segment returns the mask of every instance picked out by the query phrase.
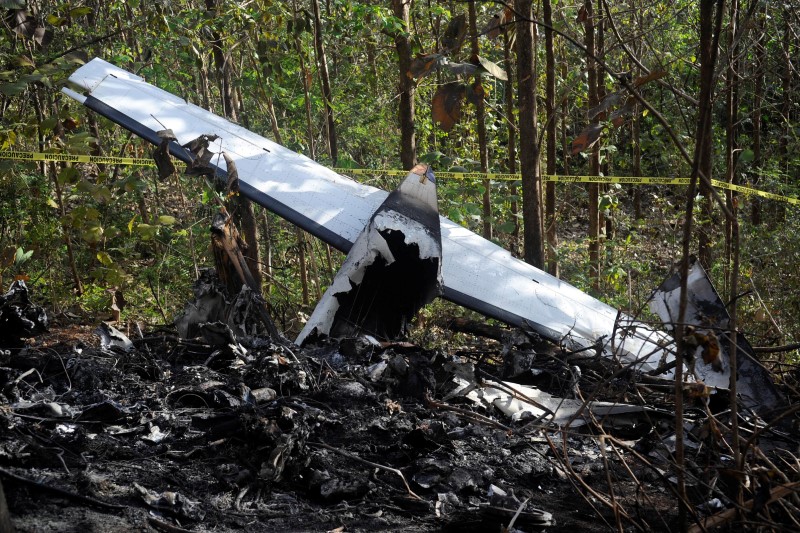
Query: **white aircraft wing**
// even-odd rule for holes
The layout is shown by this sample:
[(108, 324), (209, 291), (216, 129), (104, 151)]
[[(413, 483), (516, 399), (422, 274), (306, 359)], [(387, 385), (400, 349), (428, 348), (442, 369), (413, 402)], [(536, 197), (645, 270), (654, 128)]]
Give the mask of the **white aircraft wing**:
[[(388, 193), (340, 175), (308, 158), (247, 130), (146, 82), (141, 78), (97, 58), (76, 70), (69, 79), (78, 90), (64, 89), (65, 93), (155, 145), (160, 142), (157, 131), (171, 129), (178, 140), (169, 146), (173, 155), (187, 162), (193, 157), (180, 146), (204, 134), (218, 135), (220, 139), (209, 147), (216, 152), (226, 151), (236, 163), (242, 193), (252, 200), (346, 253)], [(453, 302), (575, 348), (590, 346), (599, 342), (606, 354), (620, 357), (627, 362), (638, 361), (643, 371), (654, 369), (663, 361), (664, 347), (670, 340), (667, 335), (620, 315), (616, 310), (568, 284), (511, 256), (509, 252), (446, 218), (441, 218), (443, 297)], [(225, 177), (225, 162), (221, 156), (211, 161)], [(728, 377), (720, 373), (718, 381), (727, 383)]]

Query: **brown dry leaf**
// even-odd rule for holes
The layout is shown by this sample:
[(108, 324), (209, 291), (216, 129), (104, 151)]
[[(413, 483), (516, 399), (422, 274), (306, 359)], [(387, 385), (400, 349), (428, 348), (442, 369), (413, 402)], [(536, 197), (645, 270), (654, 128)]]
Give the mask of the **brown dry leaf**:
[(507, 81), (508, 77), (505, 71), (498, 65), (480, 56), (477, 56), (478, 61), (483, 69), (485, 69), (488, 73), (497, 78), (504, 81)]
[(239, 193), (240, 189), (238, 173), (238, 170), (234, 160), (229, 156), (227, 152), (223, 151), (223, 157), (226, 163), (228, 177), (226, 186), (227, 196), (229, 197)]
[(442, 54), (434, 54), (436, 53), (419, 56), (413, 60), (407, 73), (407, 77), (414, 79), (420, 79), (428, 75), (432, 70), (438, 66), (442, 59)]
[(616, 91), (618, 92), (611, 93), (605, 96), (601, 102), (596, 106), (590, 109), (587, 114), (589, 120), (605, 120), (605, 113), (612, 107), (619, 104), (624, 96), (624, 91)]
[(466, 22), (466, 16), (462, 14), (457, 16), (450, 21), (441, 40), (442, 48), (442, 52), (447, 53), (457, 52), (461, 47), (466, 37), (468, 26)]
[(704, 336), (702, 344), (703, 348), (702, 356), (705, 364), (711, 364), (713, 369), (718, 372), (722, 372), (722, 363), (719, 356), (720, 354), (720, 349), (719, 342), (715, 334), (710, 332)]
[(452, 82), (440, 86), (433, 97), (432, 106), (432, 116), (435, 122), (438, 123), (443, 131), (449, 132), (460, 119), (462, 103), (466, 92), (466, 85), (456, 82)]
[(588, 13), (586, 8), (584, 4), (580, 8), (576, 18), (576, 22), (581, 23), (585, 22), (588, 18)]
[(495, 14), (481, 32), (481, 35), (486, 35), (488, 39), (493, 40), (497, 38), (505, 28), (505, 25), (509, 23), (513, 18), (513, 10), (509, 7), (507, 7), (500, 13)]
[(599, 138), (603, 128), (602, 124), (598, 123), (591, 123), (585, 127), (583, 131), (572, 141), (572, 155), (575, 155), (588, 149)]
[(647, 83), (661, 78), (666, 76), (667, 72), (662, 70), (658, 70), (656, 71), (652, 71), (648, 74), (635, 79), (633, 85), (637, 88)]
[(711, 392), (709, 387), (705, 385), (702, 381), (697, 381), (699, 382), (684, 384), (684, 390), (690, 398), (704, 398), (709, 397)]
[(632, 115), (636, 108), (636, 101), (632, 98), (627, 100), (623, 106), (611, 113), (609, 119), (614, 126), (618, 128), (625, 123), (626, 119)]
[(20, 9), (11, 11), (6, 20), (10, 23), (12, 31), (21, 37), (32, 39), (41, 46), (45, 46), (51, 42), (53, 37), (52, 31), (40, 25), (36, 18), (23, 9)]

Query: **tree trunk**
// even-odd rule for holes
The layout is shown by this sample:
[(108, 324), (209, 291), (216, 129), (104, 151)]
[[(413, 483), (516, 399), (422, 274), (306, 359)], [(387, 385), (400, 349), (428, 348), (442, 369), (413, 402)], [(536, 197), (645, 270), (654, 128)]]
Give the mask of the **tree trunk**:
[[(505, 112), (507, 117), (508, 127), (507, 162), (508, 173), (515, 174), (517, 171), (517, 146), (516, 142), (517, 136), (517, 130), (515, 114), (514, 91), (513, 83), (514, 75), (514, 69), (511, 60), (511, 43), (508, 30), (504, 27), (503, 32), (504, 61), (508, 78), (504, 85)], [(514, 229), (512, 235), (513, 239), (511, 248), (514, 254), (518, 254), (519, 246), (519, 205), (517, 199), (517, 188), (513, 183), (510, 187), (511, 200), (510, 207), (514, 225)]]
[(319, 0), (313, 0), (312, 3), (314, 19), (314, 41), (317, 58), (318, 69), (319, 71), (325, 108), (328, 152), (334, 166), (338, 166), (338, 154), (337, 139), (332, 102), (333, 99), (323, 38), (322, 26), (320, 13)]
[[(257, 226), (251, 201), (239, 193), (236, 198), (236, 209), (232, 210), (234, 214), (234, 219), (241, 230), (241, 234), (247, 246), (245, 260), (248, 267), (258, 288), (260, 289), (262, 280), (260, 269), (260, 263)], [(212, 37), (211, 44), (216, 71), (221, 83), (221, 94), (224, 116), (233, 122), (238, 122), (238, 116), (232, 83), (231, 63), (223, 50), (224, 44), (221, 36), (217, 31), (212, 29), (211, 33)], [(219, 0), (205, 0), (207, 10), (215, 14), (218, 10)]]
[[(728, 48), (728, 63), (726, 75), (726, 146), (725, 154), (726, 164), (726, 181), (731, 184), (738, 184), (736, 168), (738, 156), (738, 146), (737, 137), (738, 133), (739, 79), (739, 69), (738, 52), (736, 47), (738, 12), (738, 0), (732, 0), (729, 9)], [(732, 244), (734, 220), (726, 218), (725, 231), (725, 263), (726, 267), (725, 286), (728, 302), (735, 296), (729, 291), (733, 285), (731, 277), (738, 274), (729, 270), (732, 260)], [(734, 212), (735, 192), (731, 190), (726, 190), (726, 204), (729, 211)]]
[[(755, 43), (755, 49), (753, 113), (752, 117), (753, 125), (753, 143), (752, 182), (754, 187), (758, 188), (761, 180), (762, 153), (762, 108), (764, 101), (765, 57), (765, 42), (767, 38), (765, 31), (765, 7), (763, 4), (756, 12), (758, 30)], [(751, 199), (751, 221), (753, 225), (760, 225), (762, 220), (761, 199), (754, 195)]]
[[(711, 121), (713, 99), (714, 71), (718, 41), (714, 39), (714, 25), (718, 36), (721, 25), (724, 0), (700, 0), (699, 35), (701, 64), (697, 124), (693, 162), (689, 188), (686, 195), (685, 216), (682, 240), (682, 254), (680, 271), (681, 281), (679, 312), (674, 335), (676, 340), (675, 371), (675, 417), (676, 439), (675, 455), (679, 506), (678, 526), (682, 532), (687, 530), (687, 508), (683, 502), (687, 502), (684, 445), (684, 409), (683, 402), (684, 380), (685, 322), (687, 309), (689, 260), (693, 227), (694, 201), (699, 174), (710, 149)], [(717, 3), (716, 24), (714, 20), (714, 3)]]
[[(641, 159), (641, 106), (637, 103), (632, 124), (633, 170), (633, 176), (642, 176)], [(636, 220), (643, 220), (642, 203), (642, 186), (633, 187), (633, 199), (634, 215)], [(637, 46), (637, 57), (641, 57), (641, 49)], [(635, 68), (634, 72), (641, 76), (641, 69)]]
[(534, 65), (534, 27), (532, 23), (532, 0), (515, 0), (516, 12), (527, 20), (517, 20), (517, 61), (519, 104), (519, 132), (522, 142), (520, 146), (520, 156), (523, 196), (523, 218), (524, 228), (523, 241), (525, 261), (538, 268), (544, 268), (544, 244), (542, 223), (541, 188), (541, 178), (539, 170), (539, 154), (536, 93), (537, 75)]
[[(405, 34), (398, 32), (395, 38), (395, 46), (398, 54), (399, 76), (399, 116), (401, 135), (400, 157), (402, 165), (405, 170), (410, 170), (416, 163), (415, 118), (414, 96), (415, 88), (414, 82), (407, 74), (410, 69), (412, 58), (412, 53), (410, 40)], [(410, 31), (410, 0), (392, 0), (392, 5), (394, 16), (403, 21), (406, 30)]]
[[(600, 226), (599, 207), (599, 183), (590, 183), (588, 187), (589, 241), (589, 276), (594, 290), (598, 292), (600, 288), (599, 277), (600, 272), (599, 249)], [(585, 0), (584, 4), (586, 15), (584, 22), (588, 88), (588, 109), (598, 106), (599, 101), (598, 94), (597, 67), (594, 60), (590, 56), (595, 54), (595, 30), (593, 8), (593, 0)], [(590, 157), (589, 175), (599, 176), (600, 172), (599, 151), (599, 141), (593, 145)]]
[[(480, 91), (476, 103), (476, 123), (478, 134), (479, 155), (481, 166), (481, 172), (488, 173), (488, 145), (485, 121), (485, 106), (483, 94), (482, 78), (480, 74), (475, 74), (473, 91)], [(484, 190), (482, 197), (483, 223), (483, 238), (492, 239), (492, 212), (490, 191), (491, 187), (490, 180), (484, 178), (483, 183)], [(476, 19), (475, 0), (470, 0), (468, 4), (468, 10), (469, 28), (473, 60), (476, 64), (480, 52)]]
[[(718, 40), (718, 31), (715, 40), (715, 34), (713, 20), (709, 17), (705, 17), (706, 11), (703, 4), (701, 4), (701, 16), (699, 33), (700, 51), (700, 76), (701, 80), (700, 99), (706, 97), (710, 106), (713, 99), (713, 66), (716, 61), (716, 44)], [(698, 188), (703, 198), (702, 203), (703, 219), (698, 226), (698, 258), (702, 266), (707, 270), (711, 269), (712, 255), (711, 229), (713, 225), (713, 202), (711, 189), (702, 180)], [(711, 181), (713, 166), (713, 144), (711, 122), (711, 113), (709, 112), (705, 118), (710, 123), (701, 129), (705, 136), (700, 140), (702, 148), (699, 153), (699, 172)]]
[[(792, 92), (792, 79), (793, 75), (792, 52), (794, 42), (792, 38), (794, 30), (791, 21), (794, 10), (787, 4), (783, 10), (784, 28), (782, 43), (782, 64), (783, 68), (781, 74), (782, 100), (780, 112), (780, 119), (782, 126), (779, 133), (778, 150), (778, 165), (781, 171), (789, 175), (791, 168), (791, 159), (789, 147), (789, 141), (794, 138), (794, 125), (791, 120), (791, 112), (793, 103)], [(776, 225), (783, 221), (785, 217), (785, 205), (781, 202), (772, 202), (771, 224)]]
[[(556, 174), (556, 150), (557, 122), (555, 104), (555, 67), (554, 38), (552, 28), (552, 10), (550, 0), (543, 0), (543, 15), (546, 26), (545, 30), (546, 64), (546, 149), (547, 165), (546, 172), (549, 176)], [(556, 197), (555, 182), (546, 182), (545, 207), (545, 224), (548, 247), (547, 254), (547, 271), (558, 278), (559, 272), (557, 252)]]

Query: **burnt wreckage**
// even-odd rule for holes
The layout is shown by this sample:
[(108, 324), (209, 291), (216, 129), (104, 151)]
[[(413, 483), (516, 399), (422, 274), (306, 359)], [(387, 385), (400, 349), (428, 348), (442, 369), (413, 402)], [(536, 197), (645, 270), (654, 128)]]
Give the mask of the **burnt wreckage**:
[[(672, 339), (668, 334), (631, 318), (564, 282), (517, 259), (502, 248), (437, 214), (434, 177), (427, 167), (414, 168), (398, 190), (391, 193), (353, 181), (309, 159), (145, 82), (142, 78), (96, 58), (74, 72), (64, 93), (157, 146), (167, 146), (170, 154), (191, 165), (196, 156), (184, 146), (200, 137), (214, 139), (209, 149), (224, 155), (206, 162), (223, 181), (231, 161), (238, 170), (240, 193), (349, 255), (333, 283), (314, 312), (297, 342), (324, 335), (338, 336), (366, 333), (385, 338), (395, 337), (418, 308), (438, 294), (451, 301), (574, 350), (595, 347), (601, 353), (641, 372), (671, 378)], [(752, 360), (740, 367), (737, 383), (744, 405), (762, 414), (778, 408), (782, 402), (765, 370)], [(717, 359), (695, 358), (691, 374), (711, 388), (727, 389), (731, 380), (728, 355), (724, 350)], [(692, 299), (698, 304), (693, 322), (724, 345), (725, 321), (721, 314), (713, 324), (704, 308), (725, 310), (714, 290), (705, 288)], [(656, 293), (655, 310), (667, 324), (675, 320), (675, 280), (668, 280)], [(710, 285), (705, 274), (695, 266), (691, 275)], [(156, 132), (169, 129), (175, 138), (167, 143)], [(400, 306), (389, 306), (376, 300), (401, 301)], [(740, 353), (750, 357), (746, 347)]]

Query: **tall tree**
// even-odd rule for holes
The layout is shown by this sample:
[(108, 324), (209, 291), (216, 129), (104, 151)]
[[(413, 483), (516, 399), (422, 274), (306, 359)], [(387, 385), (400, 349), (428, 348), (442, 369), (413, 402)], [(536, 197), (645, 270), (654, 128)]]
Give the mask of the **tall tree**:
[[(593, 5), (593, 0), (585, 0), (581, 15), (584, 23), (587, 74), (588, 92), (587, 104), (589, 109), (595, 108), (599, 104), (597, 67), (594, 57), (596, 53), (595, 36), (595, 21)], [(589, 274), (593, 289), (600, 290), (600, 256), (599, 252), (600, 230), (599, 195), (599, 184), (591, 182), (588, 186), (589, 242)], [(589, 175), (600, 176), (599, 140), (593, 145), (590, 157)]]
[(523, 239), (525, 261), (539, 268), (544, 268), (544, 242), (542, 222), (542, 190), (539, 163), (539, 154), (536, 89), (538, 77), (534, 65), (534, 26), (532, 20), (532, 0), (515, 0), (516, 11), (520, 17), (517, 21), (517, 59), (519, 111), (520, 159), (520, 168), (522, 177), (523, 203), (522, 207), (524, 228)]
[[(481, 73), (476, 73), (472, 91), (479, 96), (475, 99), (476, 115), (476, 124), (478, 133), (479, 155), (482, 173), (488, 173), (488, 146), (485, 116), (484, 92)], [(492, 239), (492, 210), (490, 192), (490, 180), (483, 180), (482, 210), (483, 214), (483, 236), (487, 239)], [(476, 16), (475, 0), (470, 0), (468, 13), (471, 49), (473, 63), (478, 64), (478, 57), (480, 53)]]
[[(508, 123), (507, 168), (508, 172), (513, 174), (517, 173), (517, 124), (515, 110), (513, 79), (515, 75), (511, 57), (512, 53), (512, 41), (508, 27), (504, 26), (502, 30), (503, 36), (504, 61), (508, 78), (504, 85), (505, 111)], [(510, 188), (510, 192), (512, 199), (510, 203), (511, 214), (514, 222), (512, 249), (513, 253), (518, 253), (519, 241), (519, 205), (517, 199), (517, 187), (512, 184)]]
[[(245, 255), (245, 260), (257, 287), (261, 287), (262, 279), (260, 268), (260, 260), (257, 225), (251, 201), (239, 193), (236, 197), (236, 208), (234, 212), (234, 218), (239, 226), (247, 248)], [(215, 67), (220, 83), (220, 91), (224, 116), (235, 123), (239, 120), (232, 82), (232, 63), (225, 51), (228, 47), (224, 43), (222, 35), (217, 29), (212, 27), (211, 34), (212, 38), (211, 43)], [(220, 17), (221, 0), (205, 0), (205, 5), (208, 12), (215, 18)]]
[[(716, 60), (719, 35), (719, 28), (715, 28), (712, 18), (702, 16), (706, 13), (704, 2), (701, 6), (701, 15), (699, 31), (699, 47), (700, 75), (701, 83), (699, 100), (707, 96), (709, 106), (713, 100), (713, 71)], [(698, 258), (705, 269), (710, 269), (712, 261), (712, 235), (713, 219), (714, 215), (712, 193), (710, 186), (704, 180), (699, 183), (699, 191), (703, 198), (702, 202), (703, 220), (698, 229)], [(710, 125), (711, 113), (704, 117), (710, 124), (698, 129), (705, 135), (700, 141), (701, 149), (697, 155), (699, 159), (699, 173), (708, 179), (712, 180), (713, 160), (713, 132)]]
[[(557, 120), (555, 104), (555, 84), (556, 80), (555, 69), (554, 37), (553, 33), (552, 8), (550, 0), (543, 0), (543, 15), (545, 26), (545, 51), (546, 61), (545, 76), (546, 96), (545, 100), (546, 114), (546, 173), (553, 176), (556, 172), (556, 152)], [(545, 202), (545, 225), (548, 248), (547, 255), (547, 271), (554, 276), (559, 276), (559, 271), (557, 251), (556, 198), (555, 182), (550, 181), (546, 183)]]
[[(729, 4), (727, 55), (727, 63), (725, 83), (725, 119), (726, 145), (725, 149), (726, 181), (731, 184), (738, 184), (737, 162), (738, 158), (739, 104), (739, 71), (738, 40), (741, 36), (738, 33), (739, 5), (738, 0), (731, 0)], [(739, 274), (728, 269), (732, 262), (734, 220), (726, 217), (725, 232), (725, 261), (728, 274), (725, 281), (728, 291), (733, 285), (731, 278)], [(734, 205), (736, 194), (733, 190), (726, 190), (726, 203), (729, 211), (736, 213)], [(736, 296), (728, 292), (727, 297), (729, 301)]]
[[(762, 109), (764, 100), (766, 42), (768, 38), (765, 31), (766, 5), (761, 3), (756, 13), (756, 24), (757, 28), (754, 47), (754, 80), (752, 114), (753, 132), (752, 136), (753, 142), (753, 160), (752, 164), (754, 169), (752, 181), (754, 187), (759, 187), (761, 179), (762, 155)], [(757, 196), (752, 198), (751, 211), (751, 222), (755, 225), (761, 224), (762, 218), (761, 200)]]
[(319, 0), (312, 0), (313, 13), (314, 19), (314, 42), (324, 102), (326, 121), (326, 134), (329, 155), (332, 161), (334, 166), (338, 166), (338, 154), (337, 137), (332, 104), (333, 98), (328, 68), (328, 63), (323, 38), (322, 22), (320, 12)]
[(397, 31), (394, 36), (395, 45), (398, 56), (399, 76), (399, 118), (401, 133), (400, 157), (404, 169), (409, 170), (416, 164), (415, 115), (415, 108), (414, 99), (415, 87), (414, 82), (409, 76), (412, 58), (411, 43), (408, 34), (410, 30), (410, 8), (411, 0), (392, 0), (393, 15), (402, 21), (405, 31)]

